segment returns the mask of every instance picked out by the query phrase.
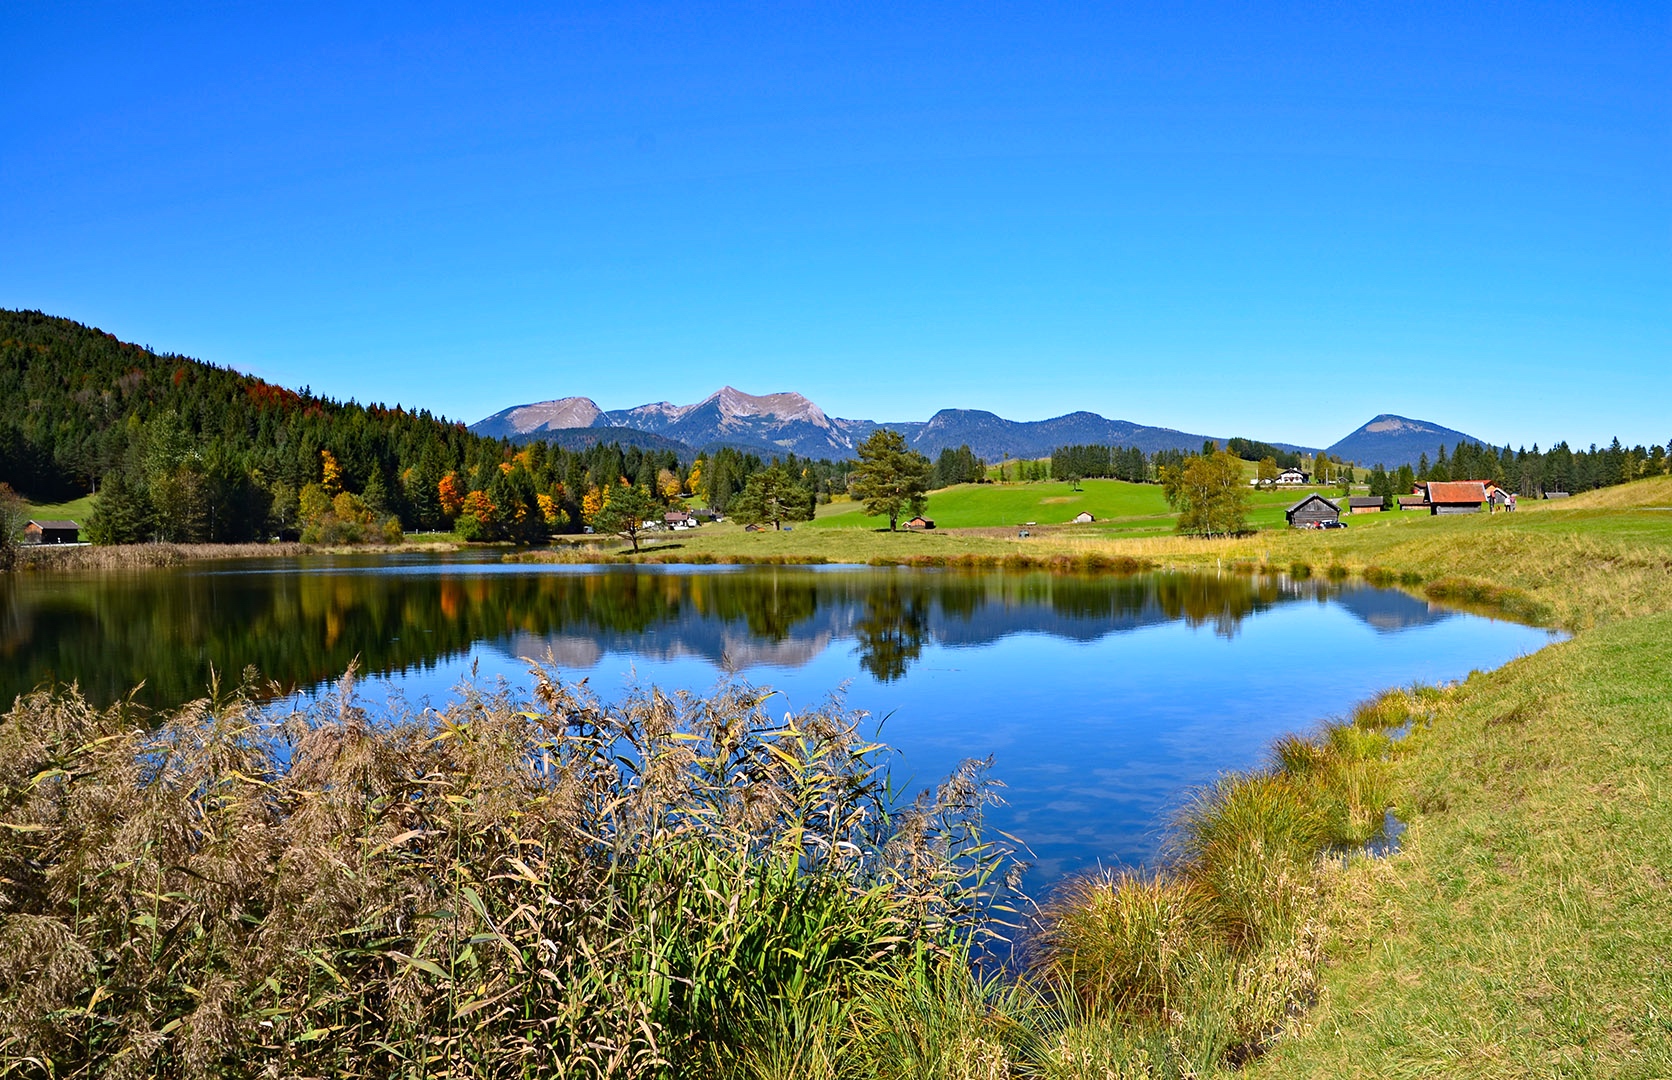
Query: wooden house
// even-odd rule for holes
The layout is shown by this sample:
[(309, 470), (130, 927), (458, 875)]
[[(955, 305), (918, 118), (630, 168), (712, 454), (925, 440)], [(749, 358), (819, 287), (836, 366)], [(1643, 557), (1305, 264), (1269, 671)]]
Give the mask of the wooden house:
[(1569, 493), (1561, 491), (1547, 491), (1543, 493), (1543, 499), (1564, 499), (1569, 497)]
[(1092, 523), (1096, 520), (1091, 513), (1083, 511), (1071, 519), (1071, 523), (1080, 524)]
[(1352, 496), (1347, 501), (1350, 514), (1377, 513), (1383, 512), (1384, 507), (1384, 500), (1379, 496)]
[(1308, 483), (1311, 478), (1311, 474), (1297, 468), (1290, 467), (1284, 469), (1279, 473), (1274, 482), (1279, 485), (1302, 485)]
[(917, 516), (906, 522), (906, 528), (920, 530), (932, 530), (936, 528), (934, 520), (921, 516)]
[(1285, 513), (1289, 526), (1299, 528), (1311, 528), (1322, 527), (1328, 524), (1339, 522), (1340, 508), (1336, 503), (1315, 493), (1308, 496), (1287, 509)]
[(1430, 514), (1436, 516), (1479, 512), (1487, 497), (1484, 483), (1480, 481), (1430, 481), (1425, 485), (1427, 498), (1430, 505)]
[(681, 531), (698, 527), (699, 522), (695, 515), (681, 511), (672, 511), (664, 514), (663, 522), (666, 529)]
[(1425, 511), (1430, 509), (1426, 493), (1417, 493), (1409, 495), (1397, 496), (1397, 508), (1401, 511), (1414, 510)]
[(71, 520), (29, 520), (24, 529), (24, 543), (33, 545), (74, 544), (79, 542), (79, 524)]

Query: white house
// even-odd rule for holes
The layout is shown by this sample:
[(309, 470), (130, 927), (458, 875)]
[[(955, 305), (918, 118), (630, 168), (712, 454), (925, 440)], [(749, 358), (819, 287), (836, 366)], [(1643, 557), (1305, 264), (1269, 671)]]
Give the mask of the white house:
[(1071, 523), (1080, 524), (1092, 523), (1095, 520), (1094, 516), (1088, 512), (1083, 511), (1072, 519)]

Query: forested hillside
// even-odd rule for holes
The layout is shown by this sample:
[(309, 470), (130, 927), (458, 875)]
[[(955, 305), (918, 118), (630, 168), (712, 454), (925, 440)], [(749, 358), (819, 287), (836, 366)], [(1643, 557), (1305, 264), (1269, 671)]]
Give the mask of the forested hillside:
[[(656, 506), (673, 502), (693, 489), (719, 507), (765, 464), (752, 455), (723, 450), (711, 460), (681, 461), (677, 452), (606, 444), (566, 449), (535, 443), (522, 447), (476, 435), (427, 411), (337, 401), (185, 357), (157, 353), (72, 321), (35, 312), (0, 311), (0, 479), (36, 502), (60, 501), (97, 491), (99, 498), (90, 530), (95, 541), (244, 541), (284, 534), (330, 542), (393, 538), (404, 530), (454, 528), (467, 537), (533, 540), (555, 531), (575, 531), (600, 511), (623, 481), (644, 490)], [(791, 462), (809, 487), (840, 483), (841, 469), (829, 463)]]

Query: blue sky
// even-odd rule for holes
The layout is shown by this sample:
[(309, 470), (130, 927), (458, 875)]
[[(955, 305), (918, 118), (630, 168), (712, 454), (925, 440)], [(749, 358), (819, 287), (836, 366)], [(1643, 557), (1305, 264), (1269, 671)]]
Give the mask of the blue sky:
[(922, 420), (938, 407), (981, 408), (1028, 420), (1080, 409), (1195, 431), (1327, 444), (1384, 410), (1435, 421), (1495, 441), (1668, 441), (1672, 427), (1672, 5), (1156, 5), (1148, 14), (1111, 5), (589, 5), (7, 4), (0, 75), (0, 306), (45, 309), (145, 343), (348, 399), (398, 401), (472, 421), (509, 404), (580, 393), (611, 409), (653, 400), (694, 401), (726, 383), (757, 393), (797, 389), (840, 416)]

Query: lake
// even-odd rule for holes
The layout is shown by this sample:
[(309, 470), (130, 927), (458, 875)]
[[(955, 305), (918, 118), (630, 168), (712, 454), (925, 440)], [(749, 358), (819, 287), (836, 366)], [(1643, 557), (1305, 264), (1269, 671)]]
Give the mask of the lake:
[(934, 783), (965, 757), (991, 757), (1007, 804), (989, 811), (988, 823), (1022, 838), (1032, 851), (1034, 890), (1074, 870), (1154, 859), (1166, 819), (1190, 790), (1223, 771), (1258, 765), (1276, 735), (1311, 728), (1385, 687), (1456, 679), (1538, 649), (1557, 634), (1445, 608), (1399, 592), (1350, 583), (1224, 574), (1077, 575), (849, 567), (609, 567), (507, 564), (471, 555), (226, 561), (126, 574), (18, 575), (0, 583), (0, 694), (5, 699), (50, 681), (75, 681), (97, 702), (113, 701), (143, 681), (142, 701), (167, 706), (203, 695), (212, 668), (233, 680), (246, 665), (304, 694), (316, 692), (359, 658), (364, 701), (443, 699), (464, 677), (526, 685), (524, 657), (552, 655), (563, 674), (612, 699), (632, 683), (704, 691), (728, 673), (780, 690), (773, 713), (815, 705), (841, 687), (848, 707), (868, 711), (901, 755), (894, 774), (915, 788)]

